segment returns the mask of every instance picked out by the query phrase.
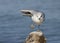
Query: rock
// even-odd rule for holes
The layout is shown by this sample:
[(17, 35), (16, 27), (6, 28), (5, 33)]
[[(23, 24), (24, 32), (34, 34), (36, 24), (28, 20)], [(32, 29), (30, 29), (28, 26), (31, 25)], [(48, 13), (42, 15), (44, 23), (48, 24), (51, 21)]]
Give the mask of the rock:
[(46, 43), (46, 39), (43, 33), (43, 31), (42, 33), (39, 29), (39, 31), (34, 31), (29, 34), (25, 41), (25, 43)]

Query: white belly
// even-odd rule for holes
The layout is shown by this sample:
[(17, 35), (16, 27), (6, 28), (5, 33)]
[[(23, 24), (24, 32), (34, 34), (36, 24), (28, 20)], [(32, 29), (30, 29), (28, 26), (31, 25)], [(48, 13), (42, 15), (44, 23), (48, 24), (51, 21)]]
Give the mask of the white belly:
[(41, 24), (41, 20), (39, 20), (36, 16), (32, 16), (32, 20), (35, 24), (40, 25)]

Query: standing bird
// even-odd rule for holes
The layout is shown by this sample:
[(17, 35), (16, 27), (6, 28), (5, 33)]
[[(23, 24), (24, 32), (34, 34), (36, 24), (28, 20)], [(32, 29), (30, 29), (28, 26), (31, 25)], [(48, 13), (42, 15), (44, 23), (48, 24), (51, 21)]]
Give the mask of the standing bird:
[[(34, 10), (21, 10), (22, 13), (24, 13), (24, 16), (29, 16), (36, 25), (38, 25), (38, 29), (39, 27), (44, 20), (45, 20), (45, 14), (42, 12), (41, 12)], [(32, 24), (32, 26), (33, 26), (33, 25)]]

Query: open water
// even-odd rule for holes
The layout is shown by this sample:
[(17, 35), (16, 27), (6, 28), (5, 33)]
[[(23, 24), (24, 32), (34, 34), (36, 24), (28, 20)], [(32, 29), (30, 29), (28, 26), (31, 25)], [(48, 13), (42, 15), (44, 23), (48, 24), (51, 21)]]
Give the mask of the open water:
[[(0, 0), (0, 43), (24, 43), (24, 41), (28, 35), (31, 31), (35, 31), (33, 30), (31, 30), (29, 26), (31, 26), (29, 25), (33, 23), (32, 22), (30, 18), (29, 17), (25, 17), (21, 15), (23, 14), (19, 11), (22, 9), (30, 9), (42, 11), (44, 12), (46, 17), (45, 16), (46, 19), (44, 23), (40, 26), (40, 29), (44, 34), (47, 39), (47, 43), (60, 43), (60, 0)], [(38, 29), (34, 29), (36, 30)]]

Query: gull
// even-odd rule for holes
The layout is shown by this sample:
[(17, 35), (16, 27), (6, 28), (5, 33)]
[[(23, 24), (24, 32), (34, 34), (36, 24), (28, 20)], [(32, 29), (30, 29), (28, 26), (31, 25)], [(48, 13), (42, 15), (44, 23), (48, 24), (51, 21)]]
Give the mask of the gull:
[(25, 16), (29, 16), (32, 20), (38, 27), (39, 28), (42, 23), (43, 23), (45, 19), (45, 15), (42, 11), (30, 10), (20, 10), (23, 14)]

